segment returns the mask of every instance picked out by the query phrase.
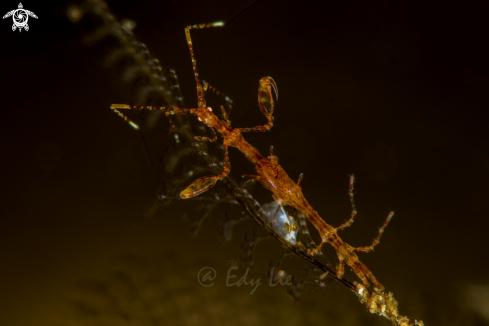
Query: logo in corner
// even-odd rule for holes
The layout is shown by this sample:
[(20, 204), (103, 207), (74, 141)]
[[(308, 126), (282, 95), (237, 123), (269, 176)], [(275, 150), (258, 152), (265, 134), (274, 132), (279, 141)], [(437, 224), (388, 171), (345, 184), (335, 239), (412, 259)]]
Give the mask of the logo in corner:
[(20, 33), (23, 27), (27, 32), (29, 29), (29, 27), (27, 23), (28, 21), (28, 17), (30, 16), (37, 19), (38, 17), (32, 12), (28, 10), (23, 9), (23, 7), (22, 3), (19, 3), (18, 8), (9, 12), (3, 16), (3, 19), (7, 18), (11, 16), (13, 17), (13, 21), (12, 30), (14, 31), (18, 28)]

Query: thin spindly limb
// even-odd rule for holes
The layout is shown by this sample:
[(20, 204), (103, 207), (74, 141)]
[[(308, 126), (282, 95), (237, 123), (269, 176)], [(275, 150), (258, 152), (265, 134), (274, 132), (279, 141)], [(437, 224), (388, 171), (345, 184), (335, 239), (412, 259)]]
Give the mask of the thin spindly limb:
[[(178, 79), (178, 77), (174, 69), (169, 69), (169, 72), (170, 76), (174, 83), (173, 82), (172, 88), (174, 91), (176, 103), (176, 107), (182, 107), (184, 106), (183, 101), (183, 97), (181, 93), (180, 85)], [(174, 138), (176, 143), (178, 144), (180, 142), (180, 138), (177, 132), (176, 126), (171, 118), (171, 114), (167, 111), (165, 114), (169, 122), (172, 129)]]
[[(307, 253), (313, 257), (322, 255), (322, 248), (328, 241), (323, 239), (316, 247), (311, 249), (311, 248), (307, 250)], [(341, 259), (341, 264), (343, 264), (342, 260)]]
[(117, 109), (125, 109), (124, 105), (111, 104), (111, 108), (114, 112), (131, 126), (131, 127), (139, 132), (140, 131), (140, 127)]
[(215, 185), (218, 180), (221, 180), (229, 174), (231, 166), (228, 154), (228, 146), (224, 143), (224, 151), (225, 155), (223, 165), (223, 171), (219, 175), (215, 176), (210, 176), (202, 177), (196, 180), (180, 193), (180, 197), (183, 199), (194, 197), (206, 191)]
[(111, 104), (110, 108), (115, 111), (115, 112), (124, 119), (130, 120), (117, 110), (124, 109), (131, 109), (150, 110), (165, 111), (170, 113), (170, 115), (175, 114), (186, 114), (197, 115), (199, 109), (195, 108), (170, 108), (154, 106), (141, 106), (137, 105), (119, 104)]
[(358, 247), (353, 248), (354, 251), (358, 251), (362, 252), (367, 253), (374, 250), (374, 247), (378, 245), (380, 242), (380, 238), (388, 224), (394, 215), (394, 211), (391, 211), (386, 219), (382, 225), (379, 229), (377, 237), (375, 238), (370, 246)]
[(179, 143), (179, 138), (176, 129), (175, 125), (171, 118), (171, 113), (169, 112), (165, 112), (165, 115), (168, 120), (173, 132), (176, 143)]
[(352, 268), (356, 275), (361, 279), (364, 284), (368, 284), (368, 282), (367, 277), (371, 279), (374, 284), (379, 288), (383, 288), (383, 287), (377, 280), (374, 276), (366, 266), (366, 265), (361, 262), (358, 260), (353, 264)]
[(221, 21), (212, 23), (187, 26), (185, 29), (186, 38), (190, 52), (193, 69), (197, 89), (198, 107), (201, 108), (205, 108), (206, 106), (205, 96), (205, 92), (199, 78), (195, 56), (193, 50), (193, 46), (190, 33), (190, 29), (202, 29), (216, 27), (222, 27), (226, 24)]
[[(164, 111), (165, 115), (168, 119), (174, 133), (176, 142), (178, 143), (179, 139), (177, 135), (175, 125), (171, 119), (171, 115), (176, 114), (197, 114), (198, 109), (188, 108), (172, 108), (149, 106), (144, 106), (121, 104), (111, 104), (110, 108), (140, 134), (141, 139), (143, 143), (145, 153), (151, 165), (152, 161), (148, 151), (146, 143), (142, 134), (139, 126), (118, 110), (123, 109), (128, 109), (151, 110)], [(217, 135), (214, 136), (217, 138)]]
[(217, 140), (217, 135), (214, 129), (212, 128), (210, 128), (211, 132), (212, 132), (213, 136), (212, 138), (204, 136), (194, 136), (194, 139), (198, 141), (203, 141), (216, 142)]
[(265, 132), (270, 130), (273, 126), (273, 120), (274, 102), (272, 92), (272, 87), (274, 91), (276, 96), (276, 100), (278, 101), (278, 89), (276, 84), (272, 77), (265, 77), (260, 79), (259, 85), (258, 96), (259, 107), (262, 112), (266, 117), (268, 121), (265, 125), (249, 128), (236, 128), (242, 132)]
[(151, 156), (147, 147), (147, 145), (143, 135), (140, 129), (140, 127), (126, 116), (116, 109), (111, 106), (111, 109), (125, 121), (133, 128), (137, 131), (140, 137), (143, 147), (144, 152), (150, 166), (153, 164)]
[(231, 121), (230, 121), (226, 111), (224, 107), (225, 106), (220, 105), (221, 111), (223, 115), (223, 117), (229, 127), (231, 126)]
[(354, 192), (353, 194), (355, 178), (353, 174), (350, 175), (349, 188), (349, 194), (351, 205), (352, 210), (351, 211), (351, 216), (349, 220), (340, 225), (337, 229), (338, 230), (343, 230), (348, 227), (352, 225), (357, 214), (357, 212), (354, 200)]

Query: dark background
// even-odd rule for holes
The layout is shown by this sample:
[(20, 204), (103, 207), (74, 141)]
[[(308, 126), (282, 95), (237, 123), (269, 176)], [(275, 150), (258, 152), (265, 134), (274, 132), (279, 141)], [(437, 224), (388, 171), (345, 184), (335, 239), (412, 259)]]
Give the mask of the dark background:
[[(475, 1), (454, 3), (427, 1), (346, 1), (339, 5), (332, 1), (308, 3), (261, 0), (238, 16), (227, 27), (193, 32), (194, 46), (201, 76), (234, 99), (244, 114), (231, 116), (234, 126), (254, 126), (265, 122), (256, 105), (257, 81), (264, 76), (273, 76), (281, 94), (275, 110), (275, 125), (271, 133), (246, 136), (263, 154), (273, 144), (284, 168), (294, 180), (303, 171), (303, 191), (311, 204), (329, 224), (338, 225), (349, 216), (348, 174), (355, 171), (358, 214), (355, 224), (340, 235), (354, 247), (369, 244), (390, 210), (397, 212), (376, 251), (359, 257), (398, 300), (401, 313), (430, 325), (485, 325), (489, 323), (489, 277), (487, 268), (489, 152), (487, 129), (488, 87), (487, 4)], [(154, 199), (161, 173), (158, 166), (148, 167), (136, 133), (108, 109), (110, 104), (127, 102), (132, 91), (119, 80), (117, 69), (104, 69), (104, 48), (83, 46), (81, 38), (98, 27), (89, 23), (71, 24), (65, 17), (67, 2), (23, 2), (24, 8), (33, 11), (40, 19), (29, 18), (30, 31), (11, 32), (12, 18), (1, 20), (2, 136), (0, 144), (2, 179), (0, 243), (0, 325), (226, 325), (274, 324), (389, 325), (388, 321), (368, 314), (346, 288), (332, 286), (293, 304), (281, 288), (263, 285), (250, 297), (251, 286), (225, 287), (226, 258), (237, 254), (240, 237), (255, 224), (250, 221), (240, 224), (232, 243), (224, 245), (215, 234), (215, 221), (224, 211), (216, 211), (196, 238), (191, 238), (180, 216), (193, 208), (183, 202), (160, 210), (151, 218), (144, 216)], [(177, 70), (187, 106), (196, 106), (195, 87), (184, 32), (184, 26), (226, 19), (247, 2), (206, 1), (108, 2), (116, 17), (136, 20), (135, 34), (163, 64)], [(266, 281), (267, 260), (278, 253), (279, 245), (270, 239), (258, 246), (256, 268), (248, 276)], [(162, 130), (149, 133), (152, 150), (159, 156), (171, 141)], [(212, 288), (201, 287), (196, 276), (202, 267), (212, 267), (219, 273)], [(231, 149), (234, 176), (252, 172), (251, 165), (242, 164), (243, 154)], [(1, 15), (17, 7), (18, 2), (3, 1)], [(333, 265), (337, 262), (333, 251), (326, 251)], [(346, 278), (354, 281), (357, 277), (347, 270)], [(289, 263), (303, 266), (298, 258)]]

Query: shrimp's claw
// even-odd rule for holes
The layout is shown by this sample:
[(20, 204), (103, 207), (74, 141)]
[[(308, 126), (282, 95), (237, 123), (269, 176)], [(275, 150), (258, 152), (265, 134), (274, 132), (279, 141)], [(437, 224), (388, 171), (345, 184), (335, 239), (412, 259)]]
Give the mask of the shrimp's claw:
[(183, 199), (186, 199), (194, 197), (208, 190), (216, 184), (216, 183), (220, 178), (217, 176), (205, 176), (207, 177), (202, 177), (196, 180), (180, 193), (180, 197)]
[(270, 118), (273, 113), (274, 109), (274, 102), (272, 94), (272, 87), (274, 91), (276, 96), (276, 101), (278, 101), (278, 89), (276, 84), (272, 77), (267, 76), (260, 79), (259, 83), (258, 98), (259, 105), (262, 112), (269, 118)]

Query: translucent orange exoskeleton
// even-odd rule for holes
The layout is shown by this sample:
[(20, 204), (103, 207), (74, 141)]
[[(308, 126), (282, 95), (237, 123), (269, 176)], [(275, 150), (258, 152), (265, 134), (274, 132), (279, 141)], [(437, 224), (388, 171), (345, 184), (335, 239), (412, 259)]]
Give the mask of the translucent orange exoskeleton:
[(196, 196), (206, 191), (215, 185), (217, 181), (222, 179), (228, 175), (231, 169), (228, 153), (228, 147), (234, 147), (240, 150), (255, 167), (256, 175), (248, 175), (244, 177), (255, 178), (267, 189), (271, 191), (276, 202), (281, 205), (288, 205), (305, 214), (307, 218), (320, 233), (322, 241), (316, 248), (307, 250), (308, 255), (320, 255), (325, 242), (331, 244), (336, 250), (339, 261), (337, 268), (337, 278), (343, 278), (345, 262), (352, 269), (365, 285), (369, 286), (368, 278), (380, 289), (384, 288), (365, 265), (360, 262), (355, 252), (369, 252), (377, 245), (384, 230), (394, 213), (390, 213), (382, 226), (379, 230), (378, 235), (370, 246), (362, 247), (353, 247), (346, 243), (338, 236), (337, 231), (345, 229), (352, 224), (357, 213), (353, 199), (354, 176), (350, 175), (350, 188), (349, 193), (352, 206), (352, 211), (350, 219), (336, 228), (326, 223), (307, 201), (302, 192), (300, 185), (302, 173), (297, 183), (292, 180), (278, 162), (278, 157), (273, 154), (273, 146), (269, 157), (263, 157), (258, 150), (245, 140), (242, 133), (247, 132), (262, 132), (270, 130), (273, 125), (274, 100), (272, 90), (278, 100), (278, 90), (275, 81), (270, 77), (261, 78), (259, 82), (258, 95), (259, 108), (267, 119), (267, 124), (251, 128), (233, 128), (222, 105), (221, 108), (225, 120), (220, 120), (213, 112), (212, 108), (206, 105), (205, 94), (208, 85), (200, 82), (190, 34), (190, 30), (224, 26), (224, 22), (213, 22), (215, 23), (188, 26), (185, 30), (187, 42), (189, 47), (197, 89), (198, 108), (172, 108), (118, 104), (112, 104), (111, 108), (134, 128), (139, 129), (138, 125), (131, 121), (118, 110), (123, 109), (163, 110), (169, 118), (174, 114), (185, 114), (196, 115), (200, 121), (208, 126), (213, 132), (213, 138), (196, 136), (195, 139), (199, 141), (217, 141), (217, 133), (221, 135), (225, 152), (222, 172), (218, 175), (202, 177), (196, 180), (181, 192), (180, 196), (185, 199)]

